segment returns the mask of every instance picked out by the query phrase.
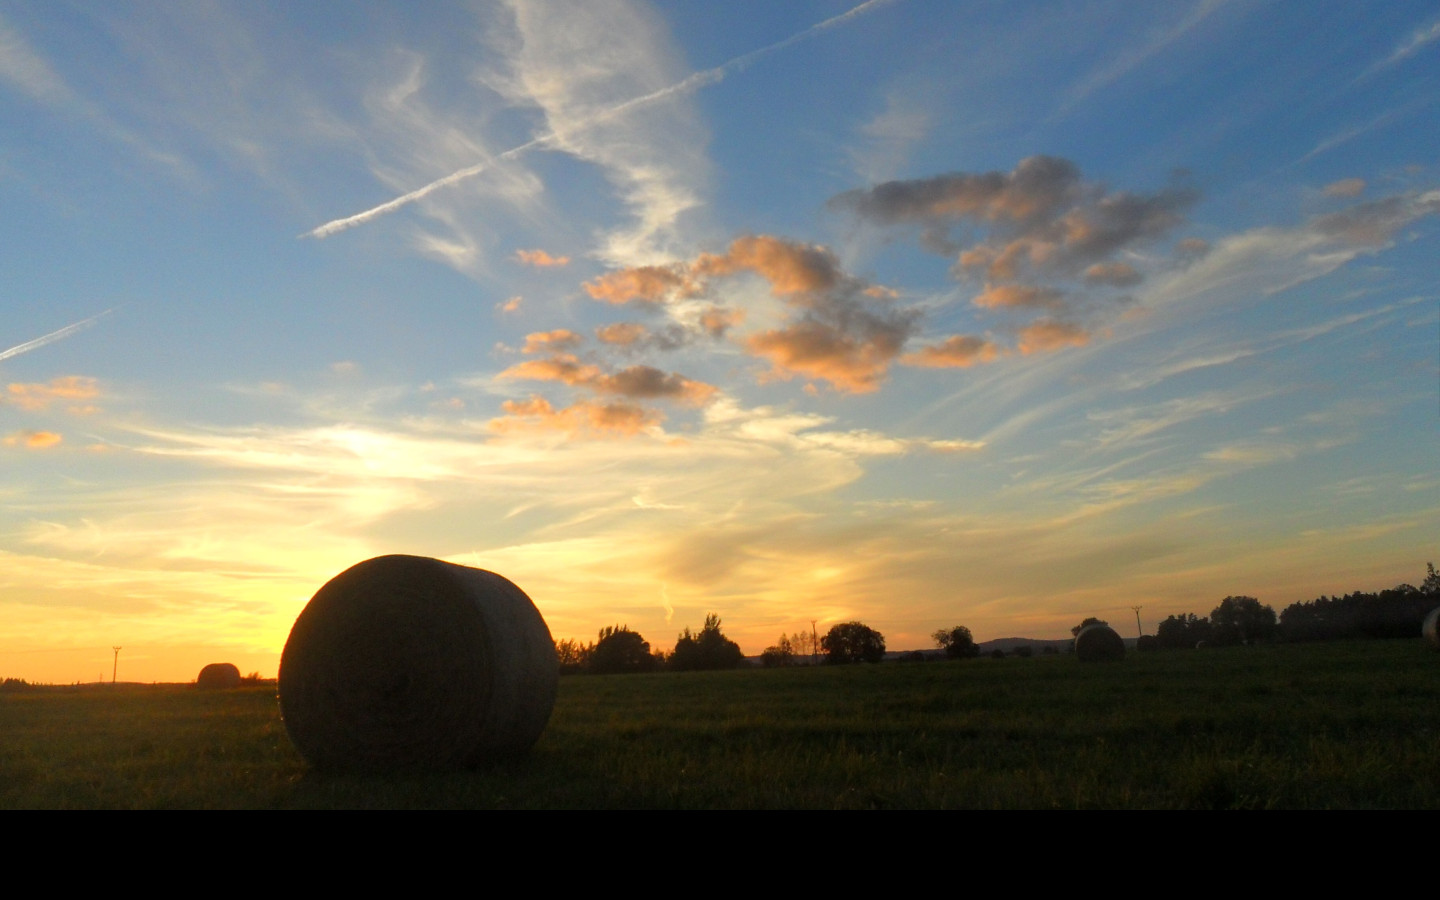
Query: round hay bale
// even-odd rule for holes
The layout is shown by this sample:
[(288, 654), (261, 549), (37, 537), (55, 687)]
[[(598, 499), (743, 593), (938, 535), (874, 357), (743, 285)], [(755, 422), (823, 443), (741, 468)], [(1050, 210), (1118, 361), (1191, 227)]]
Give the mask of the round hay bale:
[(1440, 649), (1440, 606), (1428, 613), (1423, 625), (1422, 633), (1426, 641), (1435, 649)]
[(1119, 661), (1124, 659), (1125, 649), (1123, 640), (1109, 625), (1093, 624), (1081, 630), (1075, 638), (1075, 652), (1078, 659), (1083, 662), (1102, 661)]
[(233, 663), (215, 663), (204, 666), (197, 677), (196, 684), (198, 688), (209, 690), (238, 688), (241, 683), (241, 676), (239, 670)]
[(278, 682), (282, 718), (290, 737), (303, 756), (317, 768), (375, 771), (422, 768), (458, 768), (530, 750), (549, 720), (558, 687), (558, 663), (550, 633), (537, 608), (519, 587), (498, 574), (423, 557), (391, 555), (360, 562), (323, 585), (297, 618), (282, 654)]

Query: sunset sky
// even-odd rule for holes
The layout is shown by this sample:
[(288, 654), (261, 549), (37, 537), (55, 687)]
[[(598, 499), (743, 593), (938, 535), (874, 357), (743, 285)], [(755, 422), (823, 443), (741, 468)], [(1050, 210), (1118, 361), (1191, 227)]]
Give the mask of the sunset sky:
[(1058, 638), (1093, 614), (1130, 636), (1175, 612), (1209, 613), (1226, 594), (1251, 594), (1276, 609), (1321, 595), (1419, 582), (1440, 553), (1440, 11), (1426, 2), (959, 3), (939, 0), (750, 2), (158, 3), (0, 2), (0, 675), (61, 683), (109, 678), (116, 645), (121, 681), (192, 680), (202, 664), (224, 660), (271, 677), (293, 619), (320, 584), (357, 561), (389, 552), (433, 556), (503, 573), (533, 597), (556, 638), (592, 639), (601, 626), (625, 622), (661, 649), (712, 611), (750, 655), (787, 633), (859, 618), (899, 649), (928, 647), (933, 630), (963, 623), (978, 638)]

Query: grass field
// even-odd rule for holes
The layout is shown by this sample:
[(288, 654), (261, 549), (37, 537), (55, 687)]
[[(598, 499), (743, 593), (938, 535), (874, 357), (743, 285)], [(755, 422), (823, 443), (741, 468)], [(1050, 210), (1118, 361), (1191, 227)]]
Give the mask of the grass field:
[(532, 755), (478, 772), (394, 777), (336, 776), (310, 772), (285, 736), (272, 687), (203, 693), (187, 686), (59, 688), (0, 694), (0, 806), (7, 808), (1342, 808), (1434, 808), (1440, 805), (1440, 657), (1416, 639), (1133, 654), (1122, 664), (1083, 665), (1068, 656), (802, 669), (564, 678), (552, 721)]

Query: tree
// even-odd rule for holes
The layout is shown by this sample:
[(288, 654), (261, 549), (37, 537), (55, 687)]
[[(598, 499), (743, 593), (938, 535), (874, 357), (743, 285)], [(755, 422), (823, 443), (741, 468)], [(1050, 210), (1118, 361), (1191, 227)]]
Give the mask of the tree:
[(1210, 618), (1217, 641), (1224, 643), (1247, 642), (1272, 639), (1276, 632), (1277, 617), (1272, 607), (1261, 604), (1256, 598), (1244, 596), (1227, 596), (1211, 614)]
[(794, 645), (789, 637), (782, 633), (776, 645), (765, 648), (760, 657), (763, 667), (783, 667), (793, 665), (795, 661), (795, 654)]
[(1440, 595), (1440, 573), (1437, 573), (1433, 563), (1427, 563), (1427, 575), (1419, 589), (1421, 593), (1429, 595)]
[(561, 674), (571, 674), (581, 671), (586, 667), (594, 648), (594, 644), (582, 644), (577, 640), (571, 639), (555, 641), (557, 659)]
[(974, 658), (978, 656), (980, 651), (968, 627), (958, 625), (950, 629), (937, 630), (932, 636), (938, 647), (944, 649), (948, 658), (957, 659)]
[(655, 660), (650, 651), (650, 646), (638, 632), (631, 631), (626, 625), (606, 626), (600, 630), (599, 637), (590, 654), (589, 664), (591, 671), (600, 674), (642, 672), (654, 670)]
[(736, 642), (726, 639), (720, 629), (721, 619), (714, 613), (707, 615), (704, 626), (698, 635), (692, 635), (688, 627), (678, 636), (677, 643), (669, 659), (669, 667), (678, 671), (726, 669), (735, 668), (744, 658), (743, 653)]
[(1087, 617), (1078, 625), (1072, 628), (1072, 636), (1077, 636), (1085, 628), (1095, 624), (1108, 626), (1108, 622), (1094, 617)]
[(826, 662), (830, 664), (840, 664), (863, 661), (873, 663), (879, 663), (885, 654), (885, 642), (882, 634), (858, 622), (848, 622), (833, 626), (821, 640), (821, 647), (826, 656)]
[(1201, 641), (1209, 642), (1213, 639), (1211, 622), (1206, 618), (1198, 617), (1193, 614), (1181, 614), (1170, 616), (1158, 624), (1156, 631), (1156, 638), (1160, 647), (1167, 649), (1185, 649), (1194, 648)]

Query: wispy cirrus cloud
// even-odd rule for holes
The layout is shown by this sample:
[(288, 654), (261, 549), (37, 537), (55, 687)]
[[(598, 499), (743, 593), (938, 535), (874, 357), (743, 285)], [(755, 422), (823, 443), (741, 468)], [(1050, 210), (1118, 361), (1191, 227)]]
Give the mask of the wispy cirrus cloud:
[[(367, 210), (322, 224), (301, 237), (323, 238), (370, 221), (537, 149), (559, 149), (602, 166), (639, 222), (629, 230), (611, 234), (601, 256), (618, 265), (635, 265), (660, 252), (679, 216), (700, 202), (692, 179), (706, 168), (696, 142), (698, 123), (686, 112), (655, 108), (741, 71), (762, 57), (838, 27), (895, 1), (870, 0), (774, 43), (680, 79), (658, 22), (638, 5), (622, 0), (609, 0), (580, 8), (542, 3), (511, 3), (518, 40), (508, 87), (515, 99), (540, 106), (550, 128), (535, 138)], [(636, 135), (643, 134), (654, 143), (648, 147)]]

